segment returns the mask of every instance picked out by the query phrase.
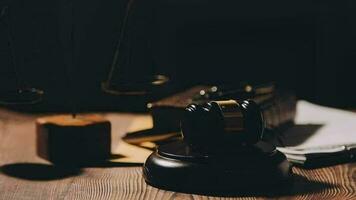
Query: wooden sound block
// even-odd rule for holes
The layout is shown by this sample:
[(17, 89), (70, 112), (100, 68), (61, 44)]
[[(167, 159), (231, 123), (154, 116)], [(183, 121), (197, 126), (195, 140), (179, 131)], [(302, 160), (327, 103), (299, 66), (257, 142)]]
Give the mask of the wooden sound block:
[(58, 116), (45, 117), (37, 119), (36, 123), (37, 135), (37, 154), (41, 157), (55, 164), (64, 164), (68, 165), (80, 163), (95, 162), (105, 160), (109, 158), (111, 154), (111, 122), (97, 115), (85, 115), (74, 118), (70, 115), (56, 115)]
[(161, 189), (186, 193), (224, 195), (229, 194), (245, 196), (251, 194), (260, 194), (264, 195), (279, 190), (285, 186), (289, 186), (292, 170), (291, 166), (283, 153), (279, 152), (274, 146), (264, 142), (259, 142), (253, 145), (248, 145), (226, 150), (216, 148), (212, 147), (207, 150), (200, 149), (181, 141), (174, 142), (159, 146), (146, 160), (143, 167), (143, 175), (145, 180), (148, 184)]

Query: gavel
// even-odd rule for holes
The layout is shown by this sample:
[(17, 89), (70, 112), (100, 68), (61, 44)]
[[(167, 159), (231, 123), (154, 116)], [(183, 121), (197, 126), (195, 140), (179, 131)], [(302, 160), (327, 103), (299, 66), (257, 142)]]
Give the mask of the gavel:
[(181, 125), (182, 130), (181, 132), (184, 140), (188, 143), (200, 146), (221, 143), (230, 143), (237, 144), (234, 146), (242, 145), (253, 144), (262, 139), (265, 123), (262, 112), (257, 104), (251, 100), (245, 100), (240, 102), (236, 100), (226, 100), (222, 101), (213, 101), (199, 105), (197, 104), (191, 104), (186, 108)]
[(295, 111), (296, 101), (294, 96), (286, 95), (287, 99), (279, 97), (274, 98), (261, 96), (261, 98), (248, 99), (244, 100), (218, 100), (200, 104), (191, 104), (186, 107), (181, 122), (181, 133), (184, 140), (189, 144), (204, 147), (202, 146), (216, 145), (221, 143), (225, 146), (231, 145), (235, 147), (240, 145), (252, 145), (264, 138), (269, 137), (265, 130), (275, 130), (284, 128), (293, 123), (295, 115)]
[[(261, 140), (263, 136), (266, 124), (276, 120), (269, 117), (276, 117), (276, 113), (270, 116), (267, 112), (277, 108), (272, 104), (264, 109), (254, 100), (245, 99), (247, 100), (220, 100), (199, 104), (190, 104), (185, 109), (181, 123), (181, 132), (183, 140), (173, 142), (158, 146), (157, 150), (151, 154), (144, 164), (143, 173), (146, 182), (151, 185), (161, 188), (184, 192), (241, 191), (254, 189), (259, 190), (271, 185), (284, 185), (288, 180), (291, 173), (291, 167), (286, 158), (282, 153), (277, 150), (275, 146)], [(283, 123), (287, 118), (278, 121)], [(283, 116), (282, 112), (278, 114)]]

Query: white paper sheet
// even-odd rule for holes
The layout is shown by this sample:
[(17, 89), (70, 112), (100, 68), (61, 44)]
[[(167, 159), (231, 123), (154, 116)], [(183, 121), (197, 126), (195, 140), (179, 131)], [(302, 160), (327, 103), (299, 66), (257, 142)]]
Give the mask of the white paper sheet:
[(356, 148), (356, 113), (348, 111), (332, 108), (317, 105), (304, 101), (298, 101), (297, 107), (296, 126), (291, 128), (283, 134), (282, 139), (285, 143), (285, 147), (283, 148), (279, 147), (278, 149), (286, 154), (297, 155), (319, 153), (331, 153), (343, 151), (353, 148)]

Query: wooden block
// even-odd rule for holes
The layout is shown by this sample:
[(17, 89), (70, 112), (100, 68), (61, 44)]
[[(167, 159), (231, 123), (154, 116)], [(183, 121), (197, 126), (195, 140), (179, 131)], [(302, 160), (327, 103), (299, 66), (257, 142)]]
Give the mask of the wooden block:
[(101, 161), (109, 158), (111, 154), (111, 123), (107, 120), (97, 115), (90, 115), (78, 116), (75, 118), (69, 115), (56, 115), (58, 116), (45, 117), (37, 119), (36, 123), (37, 137), (37, 154), (41, 157), (55, 164), (73, 164), (86, 162)]

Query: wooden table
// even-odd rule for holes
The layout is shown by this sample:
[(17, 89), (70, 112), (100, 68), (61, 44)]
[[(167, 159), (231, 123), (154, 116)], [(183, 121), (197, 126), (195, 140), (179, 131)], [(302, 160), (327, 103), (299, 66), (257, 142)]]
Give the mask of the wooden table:
[[(36, 156), (35, 149), (35, 130), (34, 121), (37, 115), (20, 114), (0, 108), (0, 199), (8, 200), (15, 199), (127, 199), (218, 199), (221, 198), (179, 193), (157, 189), (146, 184), (142, 178), (141, 167), (137, 165), (119, 164), (108, 167), (88, 167), (77, 170), (58, 170), (45, 161)], [(235, 197), (243, 199), (350, 199), (356, 199), (356, 163), (352, 163), (323, 168), (310, 170), (295, 168), (292, 171), (296, 174), (293, 187), (290, 191), (286, 192), (281, 191), (281, 195), (252, 197)], [(145, 115), (123, 114), (106, 113), (105, 116), (112, 121), (113, 129), (113, 137), (116, 142), (128, 130), (140, 128), (148, 128), (152, 123), (149, 117)], [(234, 197), (222, 197), (226, 198), (236, 198)]]

